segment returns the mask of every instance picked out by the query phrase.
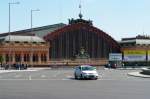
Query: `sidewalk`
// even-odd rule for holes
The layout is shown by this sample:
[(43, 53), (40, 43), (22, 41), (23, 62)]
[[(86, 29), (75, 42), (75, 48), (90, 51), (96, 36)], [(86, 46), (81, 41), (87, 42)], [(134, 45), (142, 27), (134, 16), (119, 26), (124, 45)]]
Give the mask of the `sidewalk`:
[(14, 69), (5, 70), (0, 68), (0, 73), (4, 73), (15, 72), (19, 72), (30, 71), (34, 71), (45, 70), (52, 69), (50, 68), (30, 68), (23, 70), (12, 70)]
[(135, 68), (129, 67), (127, 68), (117, 68), (115, 69), (122, 70), (140, 70), (144, 67)]
[(134, 68), (130, 67), (126, 68), (118, 67), (120, 68), (104, 68), (104, 70), (114, 69), (119, 70), (142, 70), (142, 67), (138, 68)]

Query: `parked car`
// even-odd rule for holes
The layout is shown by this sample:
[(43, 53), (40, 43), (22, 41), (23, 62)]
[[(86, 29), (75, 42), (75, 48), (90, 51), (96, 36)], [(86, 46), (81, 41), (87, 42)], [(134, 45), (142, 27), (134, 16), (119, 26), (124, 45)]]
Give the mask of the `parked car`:
[(89, 65), (79, 65), (81, 66), (77, 66), (75, 69), (74, 74), (75, 79), (93, 79), (97, 80), (99, 75), (98, 74), (97, 70), (95, 69), (97, 68)]
[(117, 65), (116, 63), (110, 63), (112, 64), (109, 63), (104, 65), (106, 69), (107, 68), (111, 68), (116, 69)]

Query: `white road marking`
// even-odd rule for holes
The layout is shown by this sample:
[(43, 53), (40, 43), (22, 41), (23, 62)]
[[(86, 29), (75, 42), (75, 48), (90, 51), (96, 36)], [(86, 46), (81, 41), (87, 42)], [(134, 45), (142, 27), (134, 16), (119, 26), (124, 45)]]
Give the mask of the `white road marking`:
[(73, 78), (73, 76), (69, 75), (68, 74), (67, 78)]
[(31, 77), (32, 76), (29, 76), (29, 80), (32, 80)]
[(68, 78), (63, 78), (65, 79), (60, 79), (63, 80), (72, 80)]
[(117, 80), (115, 79), (104, 79), (99, 78), (99, 79), (96, 80)]
[(56, 77), (62, 73), (59, 71), (52, 77)]
[(45, 78), (47, 76), (45, 75), (41, 75), (42, 78)]
[(20, 75), (17, 75), (13, 77), (18, 78), (22, 76)]

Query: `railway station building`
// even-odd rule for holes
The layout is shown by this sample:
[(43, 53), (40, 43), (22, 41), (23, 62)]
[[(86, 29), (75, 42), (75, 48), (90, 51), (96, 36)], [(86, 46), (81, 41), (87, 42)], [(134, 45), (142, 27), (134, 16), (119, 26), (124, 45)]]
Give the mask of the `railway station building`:
[(120, 41), (118, 42), (107, 33), (100, 29), (94, 26), (92, 21), (83, 19), (81, 14), (80, 14), (78, 19), (69, 19), (69, 20), (68, 24), (64, 24), (62, 23), (51, 25), (22, 30), (9, 33), (1, 33), (0, 36), (0, 56), (3, 57), (3, 62), (5, 63), (9, 62), (13, 63), (18, 62), (25, 63), (42, 66), (47, 65), (47, 66), (52, 65), (75, 65), (82, 64), (103, 65), (108, 64), (109, 60), (109, 54), (112, 53), (121, 53), (122, 55), (122, 62), (127, 65), (137, 64), (145, 65), (149, 64), (150, 56), (150, 38), (145, 36), (140, 36), (140, 35), (133, 38), (124, 38)]

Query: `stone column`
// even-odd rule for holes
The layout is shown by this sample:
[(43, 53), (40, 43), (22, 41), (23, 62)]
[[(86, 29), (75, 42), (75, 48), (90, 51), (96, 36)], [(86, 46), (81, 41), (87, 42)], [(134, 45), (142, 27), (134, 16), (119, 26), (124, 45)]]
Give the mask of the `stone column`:
[(49, 60), (49, 49), (46, 54), (46, 61), (48, 64)]
[(3, 63), (6, 63), (6, 54), (4, 52), (2, 58), (3, 56)]
[(33, 53), (30, 53), (30, 64), (33, 65)]
[(12, 63), (15, 63), (16, 62), (15, 57), (15, 52), (13, 52), (12, 55)]
[(21, 63), (24, 63), (24, 53), (21, 53)]
[(38, 53), (38, 64), (41, 64), (41, 53)]

